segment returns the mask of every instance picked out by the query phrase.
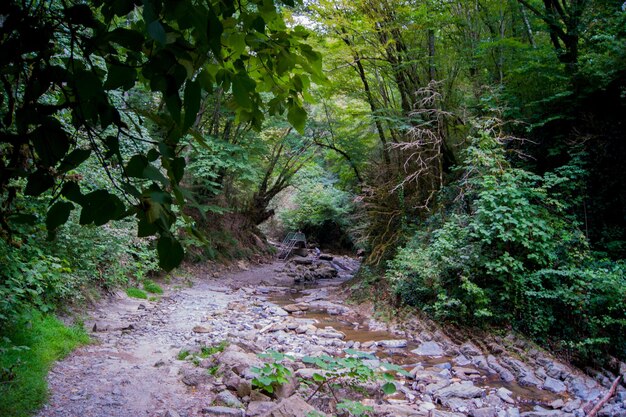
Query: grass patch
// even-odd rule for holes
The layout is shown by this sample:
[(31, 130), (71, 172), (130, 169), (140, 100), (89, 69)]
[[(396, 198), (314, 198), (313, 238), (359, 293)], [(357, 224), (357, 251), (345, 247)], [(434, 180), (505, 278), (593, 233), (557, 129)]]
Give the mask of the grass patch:
[(199, 355), (202, 358), (207, 358), (217, 353), (221, 352), (227, 347), (228, 343), (226, 340), (222, 341), (218, 344), (213, 346), (205, 346), (201, 348), (201, 351)]
[(177, 356), (177, 359), (180, 360), (185, 360), (190, 354), (190, 352), (186, 350), (181, 350)]
[(2, 331), (2, 337), (0, 341), (0, 416), (27, 417), (43, 405), (47, 396), (47, 383), (45, 378), (53, 362), (64, 357), (76, 347), (89, 341), (87, 334), (79, 327), (67, 327), (54, 317), (36, 312), (32, 312)]
[(143, 287), (146, 292), (154, 294), (163, 294), (163, 289), (157, 284), (153, 281), (149, 280), (145, 280), (143, 283)]
[(129, 297), (141, 299), (147, 299), (148, 297), (145, 291), (142, 290), (138, 288), (132, 287), (126, 289), (126, 293)]

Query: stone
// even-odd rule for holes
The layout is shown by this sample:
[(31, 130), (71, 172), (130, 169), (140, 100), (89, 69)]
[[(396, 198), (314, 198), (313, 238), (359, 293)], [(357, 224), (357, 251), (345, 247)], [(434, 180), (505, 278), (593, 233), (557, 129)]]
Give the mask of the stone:
[(293, 262), (297, 265), (312, 265), (313, 262), (312, 259), (307, 258), (299, 256), (297, 256), (293, 258)]
[(289, 304), (282, 307), (284, 310), (290, 313), (301, 311), (305, 311), (309, 310), (309, 305), (304, 303), (300, 303), (296, 304)]
[(457, 357), (453, 358), (453, 362), (458, 365), (461, 366), (466, 366), (470, 364), (471, 364), (471, 362), (466, 356), (462, 355), (458, 355)]
[(481, 408), (475, 409), (470, 412), (470, 416), (473, 417), (496, 417), (496, 409), (493, 407), (483, 407), (485, 408)]
[(411, 351), (413, 353), (419, 356), (441, 356), (445, 353), (442, 348), (439, 344), (435, 342), (429, 341), (430, 342), (425, 342), (421, 344), (415, 349)]
[(192, 369), (186, 369), (182, 371), (183, 373), (182, 381), (185, 385), (192, 386), (196, 386), (204, 384), (210, 382), (211, 376), (204, 369), (200, 368), (194, 368)]
[(413, 407), (406, 405), (378, 404), (373, 404), (374, 411), (374, 415), (382, 417), (427, 417), (429, 413), (428, 411), (413, 408)]
[(429, 411), (428, 417), (467, 417), (467, 415), (465, 414), (453, 412), (449, 412), (435, 409)]
[(250, 394), (250, 399), (251, 401), (255, 401), (270, 402), (271, 398), (258, 390), (252, 390)]
[(319, 257), (320, 260), (332, 261), (335, 258), (331, 255), (327, 254), (320, 254)]
[(180, 414), (176, 411), (172, 409), (168, 409), (163, 416), (164, 417), (180, 417)]
[(275, 387), (273, 395), (278, 399), (284, 399), (292, 396), (296, 391), (299, 385), (298, 379), (294, 377), (292, 371), (292, 375), (287, 376), (287, 382), (282, 384), (277, 387)]
[(225, 350), (216, 357), (217, 362), (222, 366), (235, 372), (237, 375), (242, 376), (246, 370), (253, 366), (262, 366), (263, 362), (255, 355), (244, 352), (239, 348), (235, 349), (236, 345), (229, 345)]
[(407, 347), (408, 343), (406, 339), (402, 339), (400, 340), (382, 340), (377, 342), (377, 345), (384, 348), (403, 348)]
[(267, 401), (251, 401), (248, 405), (245, 415), (247, 417), (256, 417), (260, 415), (264, 414), (268, 412), (276, 406), (275, 402)]
[(455, 397), (468, 399), (480, 397), (483, 395), (483, 390), (477, 387), (470, 381), (465, 381), (463, 382), (457, 382), (450, 385), (444, 388), (439, 390), (435, 393), (435, 397), (442, 398)]
[(548, 376), (544, 382), (543, 385), (543, 389), (555, 393), (561, 393), (565, 391), (566, 387), (564, 383), (559, 380), (553, 378), (549, 376)]
[(319, 329), (315, 334), (319, 337), (330, 339), (344, 339), (346, 335), (336, 330), (331, 327), (329, 327), (324, 329)]
[(577, 377), (572, 380), (570, 384), (571, 392), (577, 397), (585, 401), (590, 401), (594, 400), (599, 397), (602, 393), (595, 382), (590, 380), (586, 381), (583, 377)]
[(238, 408), (242, 408), (244, 406), (241, 402), (234, 394), (227, 390), (218, 393), (216, 397), (216, 402), (228, 407)]
[(207, 407), (202, 408), (202, 413), (212, 417), (245, 417), (243, 410), (237, 408), (233, 408), (220, 406), (213, 406)]
[(480, 355), (481, 353), (480, 349), (470, 342), (465, 342), (460, 348), (461, 353), (466, 356), (473, 356)]
[(562, 412), (561, 410), (548, 410), (543, 408), (539, 406), (535, 406), (535, 409), (531, 411), (521, 413), (521, 417), (564, 417), (571, 416), (571, 414)]
[(210, 333), (211, 331), (211, 329), (203, 326), (197, 325), (198, 326), (194, 326), (192, 330), (195, 333)]
[(265, 413), (260, 415), (260, 417), (306, 417), (315, 412), (321, 416), (326, 416), (326, 414), (321, 413), (307, 403), (298, 395), (292, 395), (291, 397), (283, 399), (272, 409)]
[(496, 395), (503, 401), (510, 404), (514, 404), (514, 400), (511, 397), (512, 393), (513, 392), (503, 387), (501, 387), (496, 391)]

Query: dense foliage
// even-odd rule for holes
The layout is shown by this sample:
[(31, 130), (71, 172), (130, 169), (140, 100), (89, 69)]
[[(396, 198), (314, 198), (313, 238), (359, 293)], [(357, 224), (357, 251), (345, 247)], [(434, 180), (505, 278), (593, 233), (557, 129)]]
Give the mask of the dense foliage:
[(598, 258), (590, 252), (588, 241), (571, 211), (579, 202), (573, 193), (578, 190), (585, 174), (576, 157), (567, 165), (541, 176), (512, 166), (506, 161), (501, 144), (487, 133), (481, 132), (466, 149), (462, 179), (450, 185), (448, 192), (455, 196), (445, 212), (431, 217), (428, 229), (418, 232), (391, 262), (388, 276), (403, 299), (442, 320), (463, 323), (509, 325), (528, 334), (560, 351), (599, 358), (602, 351), (623, 357), (626, 352), (626, 319), (626, 264)]
[(187, 252), (193, 260), (248, 257), (268, 249), (260, 229), (278, 234), (300, 228), (320, 244), (367, 248), (371, 270), (381, 270), (402, 300), (441, 319), (477, 325), (511, 326), (554, 348), (582, 358), (607, 353), (625, 358), (626, 183), (622, 167), (626, 152), (626, 12), (622, 1), (537, 0), (473, 1), (318, 0), (314, 2), (153, 0), (9, 1), (0, 3), (0, 325), (34, 306), (46, 312), (63, 300), (90, 296), (88, 288), (137, 284), (128, 292), (148, 298), (146, 276), (158, 269), (172, 270)]

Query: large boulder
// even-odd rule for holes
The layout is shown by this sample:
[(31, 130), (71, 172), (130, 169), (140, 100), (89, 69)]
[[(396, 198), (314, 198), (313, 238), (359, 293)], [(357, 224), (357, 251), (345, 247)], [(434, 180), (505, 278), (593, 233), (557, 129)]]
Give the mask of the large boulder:
[(263, 365), (263, 362), (256, 355), (244, 352), (242, 349), (235, 345), (229, 345), (225, 350), (216, 357), (217, 362), (224, 372), (227, 370), (231, 370), (237, 375), (242, 376), (250, 367), (254, 366), (258, 367)]
[(439, 390), (435, 393), (435, 397), (441, 399), (445, 398), (454, 397), (468, 399), (475, 398), (483, 396), (483, 391), (481, 388), (474, 386), (473, 382), (469, 381), (460, 382), (454, 383), (444, 388)]
[(290, 397), (282, 400), (272, 409), (266, 413), (260, 415), (259, 417), (307, 417), (316, 411), (316, 415), (325, 416), (325, 414), (321, 413), (307, 403), (298, 395), (293, 395)]

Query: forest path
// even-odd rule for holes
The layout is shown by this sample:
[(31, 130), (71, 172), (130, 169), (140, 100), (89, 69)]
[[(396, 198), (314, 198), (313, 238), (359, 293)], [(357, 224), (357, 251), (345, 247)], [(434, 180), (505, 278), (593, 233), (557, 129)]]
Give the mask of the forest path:
[[(258, 412), (259, 408), (274, 405), (295, 393), (306, 399), (316, 387), (292, 381), (284, 398), (271, 399), (250, 391), (249, 366), (257, 360), (256, 353), (277, 350), (301, 358), (290, 364), (297, 375), (310, 380), (313, 369), (301, 361), (302, 356), (325, 354), (338, 358), (346, 348), (358, 349), (400, 365), (411, 371), (411, 378), (396, 378), (397, 394), (382, 396), (379, 383), (367, 384), (358, 400), (374, 408), (374, 416), (435, 416), (460, 417), (469, 415), (490, 417), (543, 416), (583, 416), (583, 405), (597, 399), (606, 390), (599, 383), (512, 335), (471, 341), (450, 339), (450, 335), (431, 323), (415, 319), (392, 325), (375, 321), (358, 306), (347, 306), (333, 287), (348, 279), (356, 263), (345, 257), (340, 263), (349, 265), (336, 279), (319, 281), (308, 289), (294, 288), (294, 274), (303, 267), (280, 262), (220, 273), (195, 272), (192, 287), (172, 285), (158, 302), (133, 299), (120, 295), (99, 304), (86, 321), (95, 343), (79, 348), (55, 366), (49, 374), (50, 401), (39, 413), (38, 417), (110, 417), (275, 416)], [(333, 414), (335, 405), (330, 395), (319, 393), (312, 403), (318, 410)], [(219, 346), (223, 340), (231, 344), (223, 354), (202, 355), (201, 347)], [(617, 412), (624, 412), (619, 404), (608, 404)], [(192, 353), (184, 361), (179, 355), (183, 351)], [(294, 413), (287, 416), (300, 417), (307, 413)], [(349, 389), (340, 395), (353, 396)]]

